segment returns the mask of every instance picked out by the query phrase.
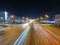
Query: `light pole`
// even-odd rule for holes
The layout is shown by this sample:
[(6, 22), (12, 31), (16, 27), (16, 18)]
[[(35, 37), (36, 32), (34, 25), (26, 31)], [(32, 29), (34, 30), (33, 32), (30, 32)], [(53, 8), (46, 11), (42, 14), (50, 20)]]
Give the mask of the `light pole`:
[(43, 17), (40, 17), (41, 20), (43, 20)]
[(46, 13), (45, 18), (47, 21), (49, 18), (49, 17)]
[(14, 15), (11, 15), (10, 18), (10, 20), (13, 24), (14, 22)]
[(40, 17), (40, 22), (44, 21), (43, 20), (43, 17)]
[(14, 15), (11, 15), (10, 18), (14, 18)]

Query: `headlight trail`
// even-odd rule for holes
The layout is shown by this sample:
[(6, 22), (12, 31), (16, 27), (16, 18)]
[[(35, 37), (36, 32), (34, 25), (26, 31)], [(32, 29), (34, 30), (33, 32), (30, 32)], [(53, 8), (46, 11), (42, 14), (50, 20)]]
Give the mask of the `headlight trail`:
[(45, 30), (57, 39), (60, 40), (60, 36), (55, 34), (51, 31), (45, 28)]
[[(39, 26), (35, 24), (34, 23), (34, 28), (37, 32), (38, 30), (38, 33), (42, 35), (44, 37), (49, 40), (49, 42), (53, 45), (59, 45), (59, 42), (50, 34), (40, 26)], [(42, 41), (42, 40), (41, 39), (41, 41)], [(42, 45), (43, 45), (43, 44), (42, 43)]]
[(26, 38), (30, 30), (30, 26), (28, 26), (25, 30), (19, 37), (14, 44), (15, 45), (23, 45)]

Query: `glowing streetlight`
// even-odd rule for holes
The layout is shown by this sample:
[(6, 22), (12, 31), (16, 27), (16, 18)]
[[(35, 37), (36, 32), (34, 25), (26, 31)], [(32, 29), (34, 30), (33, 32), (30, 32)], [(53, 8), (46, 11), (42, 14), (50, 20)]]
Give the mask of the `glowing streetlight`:
[(27, 16), (26, 20), (30, 19), (28, 18)]
[(45, 17), (48, 18), (49, 17), (46, 13)]
[(14, 15), (9, 16), (12, 18), (14, 18)]
[(14, 15), (11, 15), (10, 18), (10, 20), (13, 24), (14, 22)]
[(43, 17), (40, 17), (41, 20), (43, 20)]
[(46, 13), (45, 18), (47, 21), (49, 18), (49, 17)]

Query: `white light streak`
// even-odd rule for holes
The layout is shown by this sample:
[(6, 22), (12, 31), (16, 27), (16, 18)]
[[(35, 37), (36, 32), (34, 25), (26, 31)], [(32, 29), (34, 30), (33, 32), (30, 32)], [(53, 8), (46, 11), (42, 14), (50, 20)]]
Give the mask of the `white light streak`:
[(5, 10), (5, 20), (7, 20), (8, 16), (8, 14)]

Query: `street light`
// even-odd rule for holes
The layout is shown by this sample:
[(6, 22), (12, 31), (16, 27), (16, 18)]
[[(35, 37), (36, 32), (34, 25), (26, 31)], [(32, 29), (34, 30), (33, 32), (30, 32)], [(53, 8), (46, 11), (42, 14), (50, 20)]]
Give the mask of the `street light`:
[(11, 15), (10, 18), (10, 20), (14, 20), (14, 15)]
[(46, 13), (45, 17), (48, 18), (49, 17)]
[(14, 18), (14, 15), (9, 16), (12, 18)]
[(49, 17), (46, 13), (45, 18), (47, 20), (49, 20)]
[(43, 17), (40, 17), (41, 20), (43, 20)]
[(11, 23), (15, 23), (15, 19), (14, 15), (11, 15), (10, 18)]
[(28, 17), (25, 19), (28, 20)]

